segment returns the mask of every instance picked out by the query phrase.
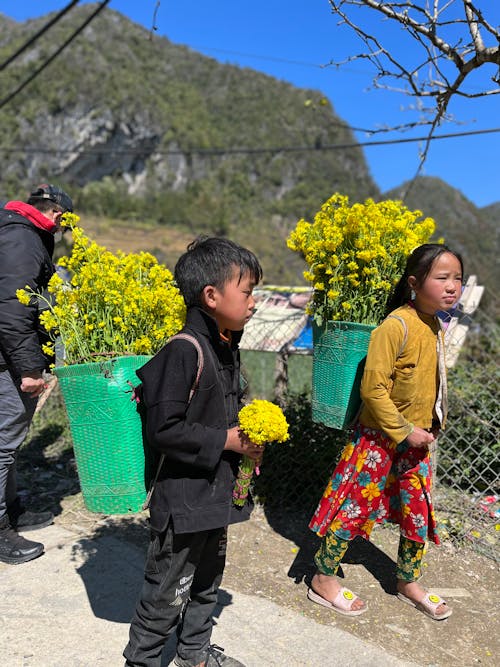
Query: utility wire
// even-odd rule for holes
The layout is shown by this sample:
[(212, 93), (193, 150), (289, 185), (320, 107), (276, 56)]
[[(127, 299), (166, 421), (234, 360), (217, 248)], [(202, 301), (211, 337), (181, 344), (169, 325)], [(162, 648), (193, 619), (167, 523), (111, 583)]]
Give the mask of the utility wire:
[(80, 27), (76, 29), (65, 42), (39, 67), (21, 84), (5, 98), (0, 101), (0, 109), (4, 106), (18, 94), (32, 81), (58, 56), (99, 13), (103, 10), (110, 0), (103, 0), (98, 7), (84, 22)]
[[(430, 137), (424, 136), (400, 139), (341, 144), (335, 144), (312, 146), (286, 146), (250, 148), (194, 148), (159, 150), (150, 150), (137, 148), (123, 149), (112, 149), (106, 148), (98, 149), (85, 149), (78, 151), (79, 155), (128, 155), (132, 154), (163, 155), (183, 155), (187, 154), (208, 155), (247, 154), (264, 154), (302, 152), (316, 152), (386, 145), (393, 145), (431, 140), (447, 139), (496, 133), (500, 133), (500, 127), (481, 130), (437, 135)], [(0, 147), (0, 153), (52, 154), (73, 154), (77, 151), (70, 149)]]
[[(276, 62), (307, 67), (318, 69), (325, 69), (328, 65), (296, 60), (287, 59), (275, 56), (254, 54), (231, 50), (208, 46), (197, 46), (189, 45), (189, 48), (198, 50), (202, 50), (215, 52), (260, 60), (272, 62)], [(358, 73), (363, 73), (363, 70), (352, 70), (347, 69), (347, 71)], [(364, 70), (364, 73), (368, 73), (368, 70)]]
[(33, 44), (46, 32), (54, 25), (71, 9), (80, 1), (78, 0), (73, 0), (46, 24), (34, 35), (26, 42), (12, 55), (0, 65), (0, 71), (1, 71), (10, 64), (29, 47)]
[[(217, 47), (188, 44), (187, 47), (192, 50), (203, 52), (215, 52), (258, 60), (294, 65), (329, 71), (333, 68), (339, 72), (345, 72), (358, 75), (368, 75), (373, 77), (373, 70), (345, 67), (344, 63), (339, 63), (331, 61), (322, 63), (316, 63), (312, 62), (288, 59), (270, 55), (249, 53), (231, 50), (223, 49)], [(240, 62), (227, 63), (230, 65), (243, 66)], [(257, 70), (270, 76), (275, 76), (267, 72), (261, 70)], [(469, 86), (465, 86), (465, 90), (474, 90)], [(477, 86), (473, 89), (477, 90)]]
[(160, 0), (157, 0), (154, 10), (153, 15), (153, 22), (150, 33), (149, 38), (151, 41), (152, 39), (154, 31), (155, 32), (158, 30), (157, 23), (156, 24), (157, 19), (157, 15), (160, 5)]

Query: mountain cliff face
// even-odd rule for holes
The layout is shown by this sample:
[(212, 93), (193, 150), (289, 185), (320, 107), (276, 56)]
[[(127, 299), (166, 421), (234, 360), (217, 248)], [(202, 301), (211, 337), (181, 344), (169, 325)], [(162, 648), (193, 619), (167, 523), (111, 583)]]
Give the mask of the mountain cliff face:
[[(107, 177), (124, 182), (128, 194), (143, 196), (152, 192), (182, 192), (194, 184), (209, 180), (212, 188), (223, 190), (229, 185), (265, 201), (294, 200), (310, 189), (311, 201), (319, 201), (338, 188), (359, 199), (378, 192), (368, 172), (361, 150), (357, 147), (340, 151), (322, 151), (321, 146), (337, 143), (356, 143), (351, 133), (318, 91), (303, 90), (251, 70), (222, 64), (159, 37), (150, 38), (149, 32), (110, 9), (99, 15), (71, 45), (22, 92), (0, 110), (0, 122), (4, 130), (0, 149), (17, 148), (2, 173), (2, 181), (28, 184), (46, 174), (80, 188)], [(88, 5), (75, 9), (5, 70), (4, 92), (12, 90), (61, 43), (94, 8)], [(6, 57), (47, 21), (46, 17), (20, 24), (1, 18), (0, 55)], [(291, 150), (308, 146), (310, 151)]]

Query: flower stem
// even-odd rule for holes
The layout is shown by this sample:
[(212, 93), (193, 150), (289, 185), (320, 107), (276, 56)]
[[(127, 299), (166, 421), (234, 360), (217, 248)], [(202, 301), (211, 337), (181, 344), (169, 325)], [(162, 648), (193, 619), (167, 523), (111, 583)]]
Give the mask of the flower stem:
[(255, 461), (244, 454), (239, 467), (238, 474), (233, 492), (233, 504), (240, 507), (244, 506), (247, 497), (255, 466)]

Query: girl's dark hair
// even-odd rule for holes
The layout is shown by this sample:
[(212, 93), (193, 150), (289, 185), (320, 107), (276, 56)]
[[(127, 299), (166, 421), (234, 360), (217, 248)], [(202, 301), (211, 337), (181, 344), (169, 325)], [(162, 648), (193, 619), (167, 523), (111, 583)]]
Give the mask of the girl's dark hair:
[(174, 270), (174, 277), (188, 307), (201, 304), (201, 293), (206, 285), (212, 285), (221, 290), (233, 278), (235, 267), (239, 272), (239, 280), (248, 273), (257, 285), (262, 277), (262, 267), (253, 252), (225, 238), (200, 236), (187, 247), (187, 251), (179, 258)]
[(444, 253), (450, 253), (456, 257), (460, 263), (461, 269), (463, 275), (463, 261), (461, 255), (451, 249), (443, 244), (423, 244), (415, 249), (408, 258), (404, 272), (397, 284), (386, 306), (386, 315), (395, 309), (407, 302), (410, 298), (411, 289), (408, 283), (409, 276), (415, 276), (417, 285), (421, 286), (428, 275), (435, 260)]

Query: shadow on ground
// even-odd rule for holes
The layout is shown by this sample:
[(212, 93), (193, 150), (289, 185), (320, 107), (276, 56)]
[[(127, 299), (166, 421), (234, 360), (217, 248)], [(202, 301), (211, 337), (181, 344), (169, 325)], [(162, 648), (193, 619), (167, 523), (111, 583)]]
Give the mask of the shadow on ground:
[(322, 624), (338, 627), (362, 639), (383, 647), (390, 653), (403, 659), (409, 659), (425, 667), (470, 667), (475, 664), (497, 666), (500, 651), (499, 626), (500, 617), (498, 564), (468, 549), (458, 550), (448, 543), (439, 548), (430, 544), (425, 559), (422, 583), (427, 589), (442, 595), (453, 609), (453, 615), (448, 620), (437, 622), (428, 618), (413, 608), (400, 602), (394, 593), (395, 567), (399, 538), (398, 528), (390, 525), (375, 527), (370, 543), (360, 539), (354, 541), (342, 562), (340, 576), (344, 577), (345, 584), (368, 603), (368, 612), (357, 618), (343, 617), (307, 599), (307, 586), (315, 570), (313, 556), (321, 541), (306, 527), (311, 514), (285, 512), (257, 506), (249, 522), (229, 527), (228, 562), (223, 584), (234, 590), (265, 597), (285, 608), (291, 609)]
[[(98, 522), (90, 536), (86, 535), (75, 542), (72, 548), (72, 558), (76, 565), (76, 570), (82, 579), (93, 614), (97, 617), (113, 622), (129, 624), (133, 616), (144, 578), (144, 566), (147, 546), (149, 541), (149, 530), (144, 516), (104, 517)], [(214, 622), (216, 625), (225, 607), (232, 605), (232, 595), (221, 587), (214, 615)], [(168, 665), (175, 656), (176, 644), (176, 634), (174, 631), (162, 653), (162, 666)]]
[[(288, 575), (297, 584), (304, 582), (308, 587), (316, 569), (314, 562), (314, 556), (322, 540), (308, 528), (308, 522), (312, 513), (308, 514), (297, 512), (292, 514), (276, 509), (264, 507), (264, 512), (267, 520), (272, 529), (287, 539), (294, 541), (298, 548), (297, 553), (288, 571)], [(396, 562), (372, 543), (360, 538), (356, 538), (351, 542), (342, 562), (362, 566), (379, 582), (381, 587), (387, 594), (396, 595)], [(344, 573), (341, 565), (338, 574), (339, 578), (344, 578)]]
[(41, 511), (50, 510), (56, 517), (62, 513), (62, 500), (79, 493), (80, 487), (72, 447), (59, 448), (64, 432), (64, 427), (59, 424), (48, 424), (35, 433), (20, 450), (17, 461), (18, 491), (23, 502), (35, 511)]
[(92, 534), (80, 538), (72, 545), (72, 559), (76, 565), (76, 569), (84, 582), (89, 602), (96, 617), (120, 623), (130, 623), (142, 585), (145, 554), (148, 539), (146, 526), (127, 517), (107, 517), (93, 529)]

